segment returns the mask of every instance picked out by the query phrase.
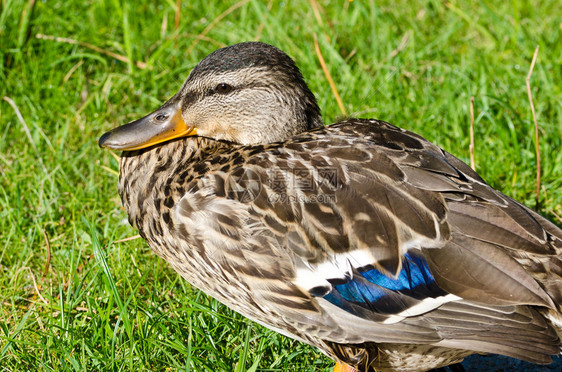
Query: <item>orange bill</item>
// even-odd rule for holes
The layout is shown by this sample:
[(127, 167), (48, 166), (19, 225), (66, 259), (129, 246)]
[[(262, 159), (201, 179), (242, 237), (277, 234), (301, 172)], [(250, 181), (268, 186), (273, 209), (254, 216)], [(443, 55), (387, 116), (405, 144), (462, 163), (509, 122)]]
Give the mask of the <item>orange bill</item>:
[(196, 135), (196, 128), (185, 123), (182, 117), (182, 112), (179, 100), (171, 100), (152, 113), (142, 118), (116, 128), (102, 135), (99, 140), (100, 147), (126, 151), (142, 149), (151, 146), (180, 137)]

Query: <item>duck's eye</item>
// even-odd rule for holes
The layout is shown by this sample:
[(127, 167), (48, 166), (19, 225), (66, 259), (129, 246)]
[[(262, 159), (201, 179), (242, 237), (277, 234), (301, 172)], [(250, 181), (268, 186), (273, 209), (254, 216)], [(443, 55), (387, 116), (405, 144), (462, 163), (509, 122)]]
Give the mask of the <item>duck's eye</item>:
[(157, 116), (156, 114), (155, 120), (160, 122), (165, 121), (168, 117), (168, 115), (164, 114), (158, 114)]
[(231, 85), (225, 83), (220, 83), (222, 84), (218, 84), (214, 91), (221, 94), (225, 94), (231, 92), (233, 88)]

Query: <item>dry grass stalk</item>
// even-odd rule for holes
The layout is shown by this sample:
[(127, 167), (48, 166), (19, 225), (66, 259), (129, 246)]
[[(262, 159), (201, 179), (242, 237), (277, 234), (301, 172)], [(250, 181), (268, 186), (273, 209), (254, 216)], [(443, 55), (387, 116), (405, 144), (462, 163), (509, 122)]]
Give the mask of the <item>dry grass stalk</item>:
[(470, 164), (472, 169), (476, 171), (475, 163), (474, 148), (475, 150), (474, 141), (474, 97), (471, 97), (470, 102), (470, 144), (469, 148), (470, 156)]
[[(126, 57), (103, 49), (91, 44), (84, 42), (68, 38), (58, 37), (50, 35), (46, 35), (39, 33), (36, 36), (37, 39), (50, 40), (62, 43), (77, 45), (90, 49), (102, 54), (109, 56), (118, 60), (125, 63), (129, 63), (129, 59)], [(143, 69), (147, 68), (147, 64), (138, 60), (135, 64), (138, 68)]]
[(211, 22), (198, 36), (192, 44), (188, 49), (187, 53), (189, 56), (193, 50), (200, 40), (204, 38), (209, 31), (218, 23), (227, 16), (234, 11), (249, 2), (249, 0), (243, 0), (233, 5), (222, 13)]
[(327, 79), (341, 111), (344, 116), (347, 115), (346, 111), (336, 86), (327, 67), (324, 59), (320, 49), (316, 33), (314, 33), (314, 40), (315, 48), (320, 64), (325, 75)]
[(267, 9), (268, 12), (265, 16), (261, 21), (259, 26), (258, 27), (254, 41), (259, 41), (261, 37), (266, 20), (267, 21), (270, 10), (271, 11), (273, 4), (273, 0), (271, 0), (268, 2)]
[(389, 56), (390, 58), (391, 59), (395, 57), (397, 55), (407, 46), (410, 36), (410, 30), (403, 35), (403, 36), (397, 48), (392, 51)]
[(51, 258), (51, 254), (50, 243), (47, 235), (44, 229), (42, 229), (42, 232), (45, 240), (47, 252), (47, 258), (45, 266), (43, 273), (43, 277), (44, 276), (48, 273), (50, 265)]
[(177, 47), (178, 33), (180, 19), (181, 11), (181, 0), (177, 0), (176, 3), (175, 15), (174, 30), (176, 34), (174, 41), (175, 46)]
[(312, 11), (313, 9), (313, 13), (317, 21), (320, 26), (323, 26), (323, 22), (322, 18), (320, 14), (320, 7), (317, 1), (315, 0), (310, 0)]
[(526, 79), (526, 84), (529, 101), (530, 103), (535, 130), (535, 136), (536, 158), (537, 162), (536, 183), (536, 195), (535, 200), (536, 202), (535, 207), (536, 211), (539, 207), (539, 198), (541, 182), (541, 161), (540, 157), (539, 134), (538, 125), (531, 91), (530, 80), (538, 54), (539, 46), (537, 46), (534, 53), (530, 67), (529, 72)]
[(177, 0), (176, 2), (175, 21), (175, 30), (177, 31), (179, 27), (180, 18), (181, 12), (181, 0)]
[(44, 304), (48, 305), (49, 303), (42, 295), (39, 289), (34, 275), (33, 272), (30, 267), (26, 266), (22, 267), (21, 267), (15, 272), (15, 277), (17, 277), (21, 271), (26, 270), (29, 272), (30, 277), (32, 280), (35, 291), (38, 296)]
[(138, 235), (136, 235), (122, 239), (113, 242), (116, 243), (120, 243), (137, 239), (141, 238), (141, 236), (137, 234)]
[(14, 110), (18, 119), (22, 125), (28, 139), (36, 155), (40, 165), (43, 170), (48, 177), (50, 176), (47, 169), (44, 164), (37, 148), (34, 142), (29, 129), (20, 111), (14, 101), (10, 97), (4, 96), (3, 98)]

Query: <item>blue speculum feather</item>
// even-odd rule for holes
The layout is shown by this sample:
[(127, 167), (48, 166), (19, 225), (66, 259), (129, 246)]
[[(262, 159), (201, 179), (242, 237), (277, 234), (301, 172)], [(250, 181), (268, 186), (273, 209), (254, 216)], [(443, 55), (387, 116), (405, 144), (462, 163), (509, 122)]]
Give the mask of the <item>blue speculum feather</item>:
[(425, 259), (417, 253), (409, 252), (404, 255), (401, 270), (396, 278), (388, 276), (374, 268), (362, 269), (354, 272), (353, 278), (349, 278), (345, 283), (334, 285), (333, 290), (323, 297), (335, 305), (349, 312), (360, 315), (366, 310), (381, 314), (396, 314), (407, 309), (425, 298), (434, 298), (448, 294), (438, 287)]

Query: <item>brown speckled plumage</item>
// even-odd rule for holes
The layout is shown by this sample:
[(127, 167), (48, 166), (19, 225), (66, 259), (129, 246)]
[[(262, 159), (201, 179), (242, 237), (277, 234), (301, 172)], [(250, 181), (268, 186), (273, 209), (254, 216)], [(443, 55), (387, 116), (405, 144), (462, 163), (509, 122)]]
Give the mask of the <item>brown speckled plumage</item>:
[[(545, 364), (560, 351), (560, 314), (562, 298), (562, 230), (529, 209), (491, 188), (464, 163), (421, 137), (378, 120), (349, 119), (323, 128), (315, 101), (290, 59), (273, 47), (258, 43), (248, 43), (214, 53), (196, 67), (174, 100), (181, 100), (185, 122), (195, 122), (205, 135), (182, 138), (137, 151), (124, 152), (121, 161), (119, 190), (130, 220), (153, 250), (189, 282), (252, 320), (292, 337), (315, 346), (331, 357), (362, 370), (425, 370), (453, 363), (474, 352), (496, 353)], [(423, 258), (435, 281), (432, 296), (388, 289), (388, 303), (341, 301), (342, 285), (352, 280), (366, 281), (368, 270), (397, 281), (409, 264), (404, 255), (409, 252)], [(245, 107), (220, 106), (212, 92), (205, 96), (207, 80), (226, 72), (233, 82), (240, 70), (240, 85), (232, 84), (239, 95), (270, 89), (283, 105), (296, 97), (300, 112), (295, 120), (276, 115), (269, 124), (246, 113), (212, 117), (207, 115), (236, 109), (244, 113)], [(254, 111), (264, 112), (277, 106), (269, 100), (264, 110), (257, 92)], [(297, 125), (275, 133), (275, 125)], [(260, 53), (270, 53), (259, 64)], [(259, 84), (250, 82), (257, 76), (261, 79)], [(206, 97), (214, 100), (207, 109)], [(235, 135), (244, 131), (238, 142)], [(205, 119), (196, 116), (205, 111)]]

